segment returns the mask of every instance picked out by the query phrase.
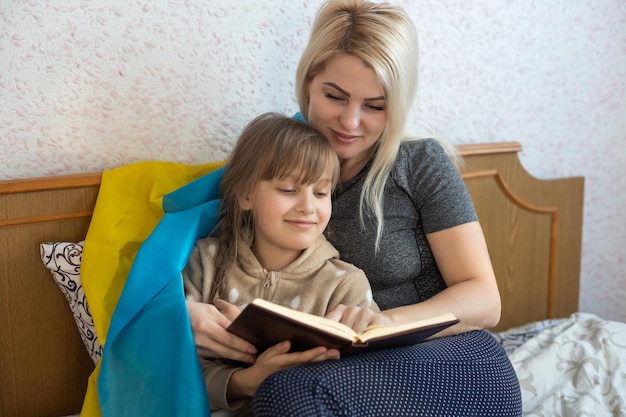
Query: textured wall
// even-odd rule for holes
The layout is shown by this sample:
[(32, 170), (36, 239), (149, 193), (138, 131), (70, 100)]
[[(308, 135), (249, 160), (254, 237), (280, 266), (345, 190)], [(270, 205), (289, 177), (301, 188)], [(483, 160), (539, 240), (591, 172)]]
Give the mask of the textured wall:
[[(294, 71), (319, 0), (224, 1), (212, 0), (160, 1), (0, 0), (0, 179), (97, 171), (140, 160), (163, 159), (194, 163), (224, 158), (241, 128), (253, 116), (269, 109), (291, 114), (296, 108), (293, 92)], [(626, 222), (620, 211), (626, 204), (626, 4), (623, 0), (531, 1), (513, 0), (397, 0), (415, 17), (421, 42), (420, 89), (410, 125), (418, 135), (444, 137), (456, 144), (513, 140), (523, 143), (522, 161), (530, 173), (541, 178), (575, 175), (586, 176), (586, 197), (580, 308), (608, 318), (626, 321)]]

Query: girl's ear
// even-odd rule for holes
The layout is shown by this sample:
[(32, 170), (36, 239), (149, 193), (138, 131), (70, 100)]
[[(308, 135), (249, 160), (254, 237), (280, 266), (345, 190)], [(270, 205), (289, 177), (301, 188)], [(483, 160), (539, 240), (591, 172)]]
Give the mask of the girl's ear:
[(252, 210), (252, 199), (250, 195), (239, 195), (238, 198), (238, 202), (241, 210), (244, 211)]

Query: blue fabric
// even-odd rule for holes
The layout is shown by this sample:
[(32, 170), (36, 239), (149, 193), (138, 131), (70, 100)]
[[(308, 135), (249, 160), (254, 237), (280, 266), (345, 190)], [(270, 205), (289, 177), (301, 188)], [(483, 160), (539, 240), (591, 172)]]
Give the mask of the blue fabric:
[(189, 416), (210, 416), (209, 401), (196, 351), (185, 301), (181, 272), (186, 264), (196, 240), (208, 235), (218, 221), (219, 187), (224, 172), (223, 168), (210, 173), (164, 197), (163, 204), (165, 213), (157, 226), (139, 249), (112, 318), (104, 351), (98, 383), (98, 392), (102, 417), (141, 416), (166, 417)]
[(225, 166), (203, 176), (192, 182), (170, 193), (163, 198), (163, 208), (166, 213), (170, 213), (185, 210), (203, 204), (203, 203), (219, 199), (219, 186), (227, 167)]
[(297, 120), (301, 121), (308, 124), (308, 122), (300, 112), (298, 112), (294, 114), (293, 118)]

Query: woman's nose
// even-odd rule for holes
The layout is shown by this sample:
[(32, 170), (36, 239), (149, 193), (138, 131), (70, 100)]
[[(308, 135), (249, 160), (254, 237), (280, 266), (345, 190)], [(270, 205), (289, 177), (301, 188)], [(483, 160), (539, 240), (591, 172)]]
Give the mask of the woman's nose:
[(350, 130), (358, 128), (360, 124), (361, 114), (361, 109), (357, 106), (347, 106), (344, 110), (340, 117), (340, 123), (345, 130)]

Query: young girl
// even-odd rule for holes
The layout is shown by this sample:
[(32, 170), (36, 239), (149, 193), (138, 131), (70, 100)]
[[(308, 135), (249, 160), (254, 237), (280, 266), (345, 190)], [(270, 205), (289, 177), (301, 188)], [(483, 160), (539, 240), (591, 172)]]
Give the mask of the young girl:
[[(302, 122), (282, 115), (269, 113), (256, 118), (244, 129), (233, 151), (220, 187), (221, 195), (220, 216), (215, 238), (209, 237), (198, 241), (183, 275), (188, 300), (212, 303), (219, 307), (220, 299), (243, 308), (256, 297), (313, 314), (324, 315), (339, 305), (357, 306), (379, 311), (373, 300), (368, 280), (360, 269), (340, 260), (338, 251), (322, 236), (331, 216), (331, 194), (339, 178), (339, 163), (336, 153), (321, 133)], [(249, 400), (261, 382), (270, 374), (305, 361), (321, 360), (339, 356), (322, 347), (303, 352), (288, 353), (290, 345), (288, 340), (267, 350), (249, 367), (235, 366), (230, 362), (209, 358), (201, 360), (212, 409), (238, 410), (237, 416), (250, 413)]]

